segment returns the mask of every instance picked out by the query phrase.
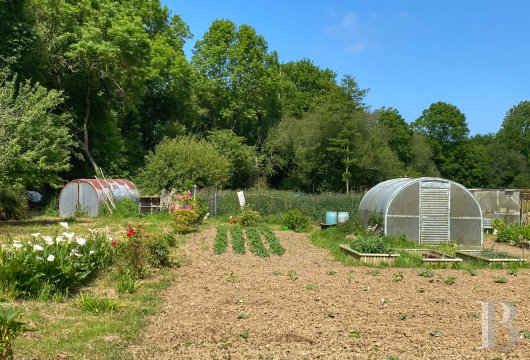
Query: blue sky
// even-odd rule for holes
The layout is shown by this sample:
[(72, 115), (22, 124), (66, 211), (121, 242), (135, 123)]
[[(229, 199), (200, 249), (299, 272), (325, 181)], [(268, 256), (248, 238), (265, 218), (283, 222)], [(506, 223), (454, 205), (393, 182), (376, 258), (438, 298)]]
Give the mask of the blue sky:
[(282, 62), (309, 58), (319, 67), (332, 69), (340, 76), (350, 74), (356, 77), (360, 87), (371, 89), (364, 101), (374, 110), (383, 106), (397, 108), (408, 122), (413, 122), (432, 102), (443, 101), (456, 105), (466, 116), (471, 134), (484, 134), (498, 131), (508, 110), (521, 101), (530, 99), (530, 22), (527, 17), (530, 12), (530, 1), (449, 0), (443, 1), (409, 0), (353, 0), (347, 1), (305, 0), (245, 0), (208, 0), (196, 1), (162, 0), (175, 14), (179, 14), (189, 26), (194, 38), (184, 47), (189, 57), (196, 40), (201, 38), (215, 19), (229, 19), (238, 25), (249, 24), (267, 40), (270, 50), (276, 50)]

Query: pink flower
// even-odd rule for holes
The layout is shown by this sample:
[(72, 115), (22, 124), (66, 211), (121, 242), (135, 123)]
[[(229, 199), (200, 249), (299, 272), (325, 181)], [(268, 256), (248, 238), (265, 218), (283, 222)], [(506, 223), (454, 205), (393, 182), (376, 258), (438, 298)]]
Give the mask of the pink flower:
[(174, 210), (175, 209), (175, 205), (174, 204), (170, 204), (169, 206), (169, 210)]

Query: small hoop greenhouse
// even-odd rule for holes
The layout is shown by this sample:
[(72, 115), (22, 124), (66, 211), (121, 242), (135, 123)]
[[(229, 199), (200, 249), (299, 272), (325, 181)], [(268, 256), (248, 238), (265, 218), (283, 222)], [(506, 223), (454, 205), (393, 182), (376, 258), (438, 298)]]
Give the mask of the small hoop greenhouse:
[(365, 228), (374, 223), (382, 223), (385, 236), (399, 236), (404, 235), (409, 240), (419, 244), (434, 245), (455, 241), (464, 248), (481, 248), (483, 243), (483, 221), (481, 208), (473, 195), (462, 185), (449, 180), (438, 178), (399, 178), (382, 182), (370, 189), (364, 196), (359, 206), (359, 213), (362, 224)]
[(59, 213), (61, 217), (75, 216), (76, 211), (82, 211), (93, 217), (97, 216), (104, 205), (103, 202), (108, 200), (109, 196), (115, 202), (127, 198), (139, 203), (139, 193), (136, 187), (131, 181), (122, 179), (78, 179), (68, 182), (61, 191), (59, 201)]

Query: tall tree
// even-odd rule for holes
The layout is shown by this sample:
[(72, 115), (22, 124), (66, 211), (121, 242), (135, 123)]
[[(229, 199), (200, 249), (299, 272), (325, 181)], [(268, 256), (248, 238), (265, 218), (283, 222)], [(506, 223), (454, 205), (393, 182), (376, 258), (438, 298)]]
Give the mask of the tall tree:
[(259, 142), (265, 138), (270, 127), (278, 122), (280, 118), (279, 93), (279, 66), (276, 52), (268, 52), (268, 46), (264, 38), (256, 33), (254, 29), (247, 25), (237, 26), (229, 20), (215, 20), (202, 40), (197, 41), (193, 53), (192, 63), (199, 74), (195, 91), (200, 109), (200, 116), (194, 128), (199, 131), (205, 131), (217, 129), (230, 129), (238, 135), (246, 137), (250, 143)]
[(383, 126), (387, 135), (388, 144), (392, 150), (397, 154), (399, 158), (404, 164), (409, 165), (412, 160), (412, 150), (413, 132), (410, 126), (406, 122), (397, 109), (384, 107), (374, 112), (379, 117), (379, 123)]
[(508, 110), (501, 127), (497, 135), (499, 141), (502, 143), (524, 155), (530, 161), (530, 101), (522, 101), (517, 105)]
[(435, 163), (443, 176), (460, 182), (465, 183), (469, 175), (465, 163), (464, 158), (469, 131), (465, 116), (456, 106), (443, 102), (438, 102), (430, 105), (412, 125), (415, 130), (424, 135), (429, 139), (433, 151)]
[(176, 64), (183, 61), (181, 50), (184, 39), (188, 36), (187, 29), (178, 18), (169, 19), (169, 10), (160, 6), (159, 0), (138, 0), (132, 1), (110, 0), (93, 1), (89, 0), (59, 0), (51, 2), (42, 0), (32, 0), (32, 7), (43, 51), (47, 55), (48, 77), (53, 88), (64, 90), (67, 97), (66, 108), (74, 114), (74, 132), (85, 157), (95, 172), (100, 163), (115, 174), (127, 168), (129, 152), (141, 159), (143, 153), (135, 154), (133, 150), (141, 148), (141, 131), (150, 131), (141, 127), (138, 115), (149, 84), (161, 91), (171, 91), (177, 87), (170, 77), (178, 78), (179, 68)]

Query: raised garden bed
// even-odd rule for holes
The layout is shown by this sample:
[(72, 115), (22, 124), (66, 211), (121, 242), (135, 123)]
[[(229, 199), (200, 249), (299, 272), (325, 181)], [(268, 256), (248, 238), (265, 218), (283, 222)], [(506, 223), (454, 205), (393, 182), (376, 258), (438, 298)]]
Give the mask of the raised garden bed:
[(451, 256), (435, 250), (429, 249), (418, 249), (414, 248), (412, 249), (401, 249), (404, 251), (412, 255), (420, 256), (423, 262), (460, 262), (463, 260), (457, 257)]
[(400, 256), (399, 254), (379, 254), (365, 253), (361, 253), (350, 248), (350, 246), (345, 244), (340, 244), (339, 246), (343, 252), (344, 252), (362, 262), (373, 264), (378, 264), (384, 262), (389, 264), (394, 262), (396, 258)]
[(485, 261), (491, 263), (500, 263), (517, 262), (521, 262), (525, 261), (525, 260), (517, 256), (503, 252), (496, 251), (487, 249), (489, 250), (459, 250), (455, 253), (461, 257), (465, 260), (480, 260)]

